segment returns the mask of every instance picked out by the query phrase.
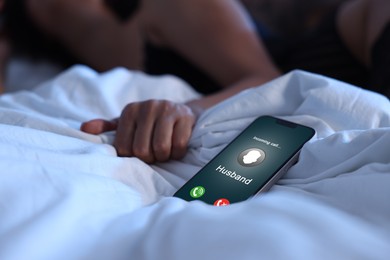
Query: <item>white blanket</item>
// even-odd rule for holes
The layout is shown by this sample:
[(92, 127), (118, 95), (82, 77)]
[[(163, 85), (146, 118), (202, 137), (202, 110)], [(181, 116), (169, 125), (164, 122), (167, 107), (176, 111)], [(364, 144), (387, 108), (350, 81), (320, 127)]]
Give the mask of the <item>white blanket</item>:
[[(200, 96), (180, 80), (170, 76), (150, 77), (138, 72), (117, 69), (101, 75), (85, 67), (77, 66), (34, 90), (3, 95), (0, 99), (0, 259), (10, 260), (81, 259), (390, 259), (390, 120), (390, 103), (384, 97), (331, 79), (299, 71), (292, 72), (265, 85), (245, 91), (206, 111), (199, 120), (194, 130), (187, 156), (183, 160), (154, 165), (148, 165), (135, 158), (118, 158), (111, 143), (114, 132), (95, 136), (78, 131), (81, 122), (94, 118), (112, 118), (118, 116), (123, 106), (132, 101), (159, 98), (182, 102)], [(255, 118), (267, 114), (277, 116), (313, 127), (318, 133), (302, 150), (299, 162), (267, 193), (250, 200), (225, 207), (213, 207), (198, 201), (189, 203), (170, 196)]]

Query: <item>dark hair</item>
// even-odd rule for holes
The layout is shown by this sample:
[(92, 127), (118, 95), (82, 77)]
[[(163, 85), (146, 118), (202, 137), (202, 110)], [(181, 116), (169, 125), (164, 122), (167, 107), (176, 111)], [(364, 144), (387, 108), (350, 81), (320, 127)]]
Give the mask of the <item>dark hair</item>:
[(105, 5), (106, 5), (120, 21), (125, 21), (131, 17), (137, 10), (138, 9), (140, 4), (140, 0), (104, 0)]
[(5, 0), (2, 15), (4, 30), (12, 46), (12, 50), (14, 54), (26, 56), (33, 59), (45, 59), (67, 66), (77, 62), (74, 56), (70, 54), (60, 42), (41, 31), (37, 26), (31, 17), (26, 7), (25, 0)]

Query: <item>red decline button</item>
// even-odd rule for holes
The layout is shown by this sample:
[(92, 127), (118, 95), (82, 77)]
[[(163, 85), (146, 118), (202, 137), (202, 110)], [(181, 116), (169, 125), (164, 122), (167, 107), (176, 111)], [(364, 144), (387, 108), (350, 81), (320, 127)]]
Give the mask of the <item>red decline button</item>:
[(214, 202), (214, 206), (225, 206), (230, 204), (229, 200), (225, 199), (226, 198), (222, 198), (220, 199), (219, 199)]

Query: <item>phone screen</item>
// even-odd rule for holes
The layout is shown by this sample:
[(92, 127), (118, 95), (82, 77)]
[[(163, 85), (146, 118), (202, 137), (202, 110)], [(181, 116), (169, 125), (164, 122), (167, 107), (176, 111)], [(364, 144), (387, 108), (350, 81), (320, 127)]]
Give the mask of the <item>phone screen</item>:
[(293, 159), (297, 155), (304, 144), (313, 136), (315, 132), (312, 128), (269, 116), (263, 116), (258, 118), (251, 124), (181, 188), (173, 195), (188, 201), (195, 200), (201, 200), (207, 203), (218, 206), (225, 205), (245, 200), (256, 194), (270, 182), (274, 175), (281, 171), (285, 165)]

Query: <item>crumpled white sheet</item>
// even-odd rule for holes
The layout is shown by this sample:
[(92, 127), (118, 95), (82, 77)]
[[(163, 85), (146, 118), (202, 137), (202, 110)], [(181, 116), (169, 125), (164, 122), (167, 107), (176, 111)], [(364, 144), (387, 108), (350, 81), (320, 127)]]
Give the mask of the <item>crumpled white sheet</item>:
[[(153, 98), (162, 98), (182, 102), (199, 96), (183, 82), (171, 76), (153, 77), (119, 68), (101, 75), (83, 66), (77, 66), (36, 89), (0, 96), (0, 259), (245, 259), (388, 259), (390, 255), (390, 204), (387, 200), (390, 196), (390, 158), (388, 151), (390, 144), (390, 103), (385, 97), (330, 79), (296, 70), (265, 85), (245, 91), (206, 111), (195, 127), (188, 154), (183, 160), (149, 166), (135, 158), (118, 158), (110, 143), (114, 132), (95, 136), (78, 131), (81, 122), (97, 117), (110, 118), (117, 116), (128, 102)], [(269, 114), (311, 126), (316, 129), (317, 134), (302, 150), (299, 162), (267, 193), (248, 201), (220, 208), (197, 202), (189, 203), (170, 196), (256, 117)]]

